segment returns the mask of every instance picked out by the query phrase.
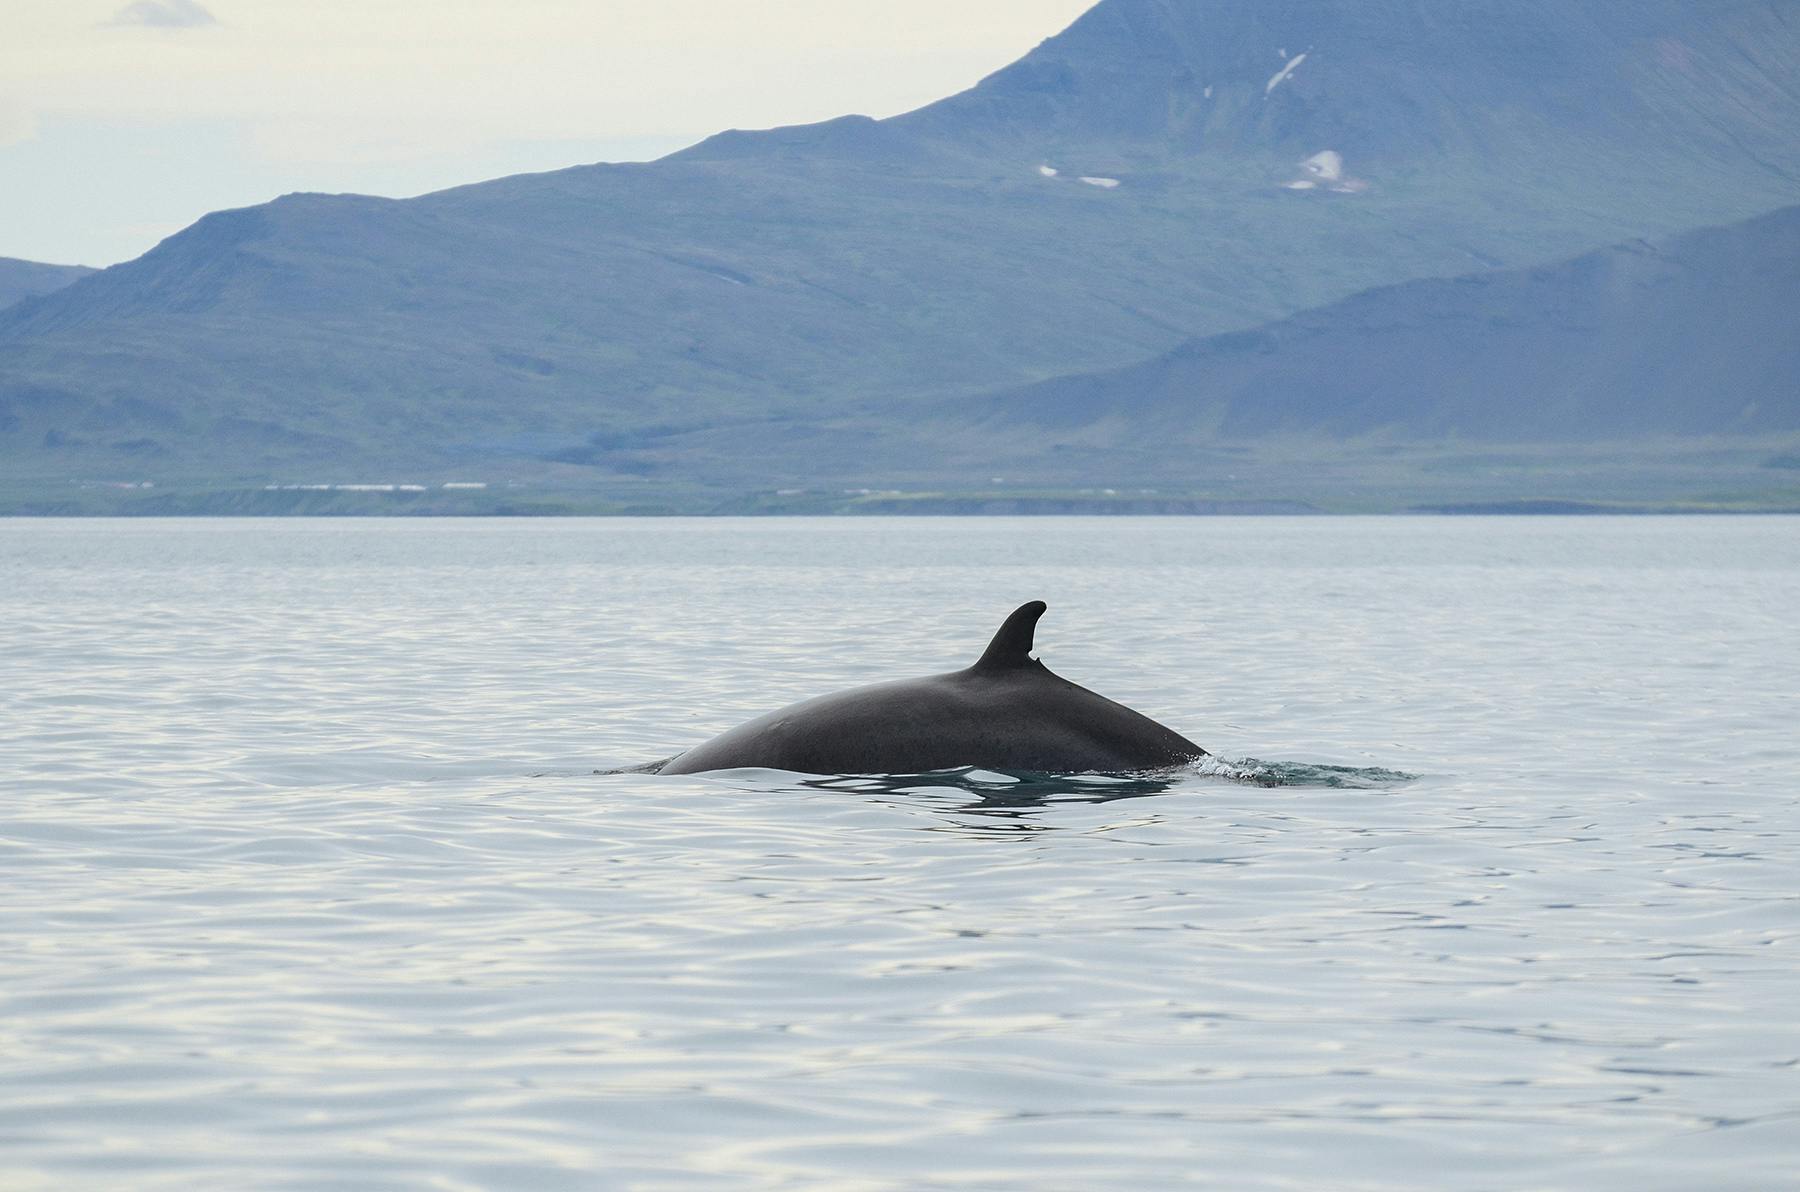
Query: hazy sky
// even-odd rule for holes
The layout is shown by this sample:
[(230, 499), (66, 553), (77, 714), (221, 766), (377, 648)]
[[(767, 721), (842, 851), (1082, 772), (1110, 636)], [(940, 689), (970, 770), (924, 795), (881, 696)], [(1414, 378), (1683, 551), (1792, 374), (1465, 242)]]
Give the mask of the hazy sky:
[(130, 258), (210, 210), (260, 202), (295, 189), (409, 195), (480, 179), (593, 161), (653, 158), (721, 129), (807, 122), (852, 112), (889, 116), (963, 88), (1065, 27), (1094, 0), (0, 0), (0, 256), (99, 266)]

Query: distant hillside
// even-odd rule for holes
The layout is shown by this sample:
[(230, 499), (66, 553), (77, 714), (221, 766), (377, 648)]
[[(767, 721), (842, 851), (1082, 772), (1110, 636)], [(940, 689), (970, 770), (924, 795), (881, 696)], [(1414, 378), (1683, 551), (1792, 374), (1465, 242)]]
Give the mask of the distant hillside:
[(95, 271), (89, 267), (53, 265), (10, 258), (0, 258), (0, 310), (29, 297), (49, 293)]
[(1653, 242), (1635, 241), (1547, 267), (1411, 282), (1375, 290), (1253, 330), (1198, 339), (1147, 362), (1120, 370), (1066, 377), (1004, 393), (978, 407), (1011, 437), (1027, 426), (1055, 439), (1085, 429), (1108, 441), (1238, 440), (1277, 436), (1357, 436), (1380, 432), (1398, 439), (1561, 442), (1703, 435), (1744, 436), (1800, 432), (1800, 206), (1750, 221)]
[[(1139, 361), (1194, 336), (1247, 328), (1383, 284), (1561, 259), (1607, 244), (1753, 216), (1800, 199), (1800, 0), (1104, 0), (1067, 31), (965, 93), (900, 117), (718, 136), (664, 161), (509, 178), (405, 201), (305, 194), (207, 217), (140, 258), (0, 312), (0, 457), (12, 473), (310, 477), (321, 469), (541, 467), (574, 477), (700, 480), (847, 470), (945, 398)], [(927, 442), (909, 466), (947, 468)]]

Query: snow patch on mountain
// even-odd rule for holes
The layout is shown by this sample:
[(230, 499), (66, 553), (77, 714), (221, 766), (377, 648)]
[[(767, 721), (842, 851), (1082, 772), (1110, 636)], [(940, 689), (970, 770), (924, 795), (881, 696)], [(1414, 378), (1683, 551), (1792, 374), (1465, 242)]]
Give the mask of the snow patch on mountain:
[(1281, 184), (1284, 189), (1299, 191), (1323, 190), (1340, 194), (1358, 194), (1368, 190), (1370, 184), (1365, 180), (1351, 176), (1346, 171), (1344, 157), (1339, 151), (1327, 149), (1314, 154), (1299, 163), (1299, 176)]
[(1289, 79), (1297, 68), (1308, 58), (1308, 52), (1302, 52), (1286, 62), (1283, 68), (1268, 81), (1265, 88), (1265, 96), (1272, 94), (1276, 88)]
[(1343, 177), (1344, 160), (1341, 154), (1333, 150), (1325, 150), (1301, 162), (1302, 169), (1321, 180), (1332, 182), (1340, 181)]

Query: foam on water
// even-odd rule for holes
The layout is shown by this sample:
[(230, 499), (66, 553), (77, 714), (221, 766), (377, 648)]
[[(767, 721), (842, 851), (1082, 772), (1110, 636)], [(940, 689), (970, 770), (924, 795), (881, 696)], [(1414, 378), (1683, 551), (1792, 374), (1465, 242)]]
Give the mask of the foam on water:
[[(0, 1186), (28, 1188), (1163, 1187), (1779, 1188), (1800, 1163), (1800, 946), (1799, 524), (1792, 520), (1167, 520), (930, 522), (0, 522)], [(1162, 775), (1076, 778), (970, 772), (878, 778), (597, 773), (667, 756), (772, 706), (862, 682), (965, 666), (1000, 612), (1035, 596), (1052, 603), (1038, 645), (1057, 671), (1144, 711), (1227, 758)]]

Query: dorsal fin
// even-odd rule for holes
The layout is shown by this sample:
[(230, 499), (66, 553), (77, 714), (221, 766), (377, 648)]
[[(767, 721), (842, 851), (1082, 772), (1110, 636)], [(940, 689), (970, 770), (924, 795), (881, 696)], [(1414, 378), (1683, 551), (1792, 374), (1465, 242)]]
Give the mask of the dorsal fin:
[(990, 671), (1021, 668), (1034, 664), (1030, 654), (1032, 650), (1036, 623), (1048, 608), (1043, 601), (1033, 601), (1018, 608), (1005, 621), (972, 669), (983, 671)]

